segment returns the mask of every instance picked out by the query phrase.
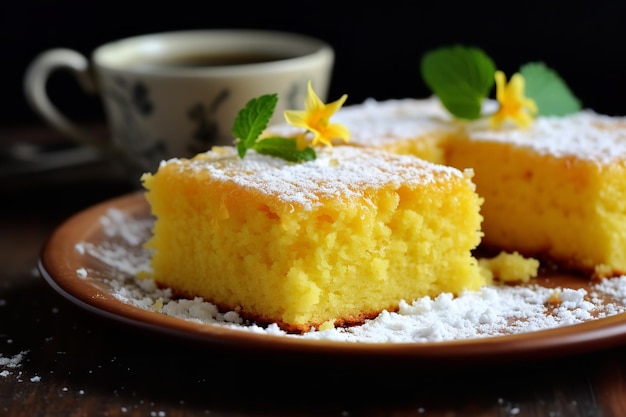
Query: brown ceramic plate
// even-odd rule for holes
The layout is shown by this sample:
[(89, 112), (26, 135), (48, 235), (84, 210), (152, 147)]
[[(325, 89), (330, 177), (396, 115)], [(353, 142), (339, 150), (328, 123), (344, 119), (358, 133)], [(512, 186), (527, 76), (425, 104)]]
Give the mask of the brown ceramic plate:
[[(612, 347), (626, 342), (626, 313), (568, 326), (519, 334), (455, 341), (407, 343), (362, 343), (313, 340), (250, 332), (188, 321), (130, 305), (115, 298), (107, 288), (105, 277), (116, 272), (77, 250), (75, 246), (81, 242), (101, 243), (108, 238), (99, 219), (110, 209), (117, 209), (136, 219), (150, 219), (149, 208), (142, 193), (138, 192), (103, 202), (75, 215), (62, 224), (50, 237), (42, 250), (39, 266), (44, 278), (53, 289), (72, 302), (90, 312), (115, 321), (165, 335), (202, 343), (225, 346), (229, 348), (245, 347), (278, 354), (322, 357), (326, 355), (336, 359), (394, 361), (401, 363), (450, 364), (517, 361), (575, 354)], [(549, 285), (584, 286), (586, 281), (578, 277), (561, 274), (549, 277)], [(82, 268), (97, 272), (81, 278), (76, 271)]]

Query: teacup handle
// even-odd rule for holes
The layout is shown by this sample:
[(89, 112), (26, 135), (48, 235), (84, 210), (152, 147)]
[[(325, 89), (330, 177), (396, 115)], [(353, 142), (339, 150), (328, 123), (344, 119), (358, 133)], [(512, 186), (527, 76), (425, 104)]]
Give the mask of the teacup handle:
[(24, 79), (24, 89), (25, 95), (31, 107), (46, 121), (63, 134), (80, 144), (91, 145), (107, 151), (111, 150), (111, 145), (105, 141), (98, 139), (95, 135), (82, 128), (62, 114), (50, 100), (47, 93), (46, 85), (51, 74), (58, 70), (69, 71), (75, 77), (83, 91), (88, 94), (97, 94), (98, 90), (96, 82), (91, 72), (88, 58), (73, 50), (62, 48), (56, 48), (44, 52), (37, 56), (27, 68)]

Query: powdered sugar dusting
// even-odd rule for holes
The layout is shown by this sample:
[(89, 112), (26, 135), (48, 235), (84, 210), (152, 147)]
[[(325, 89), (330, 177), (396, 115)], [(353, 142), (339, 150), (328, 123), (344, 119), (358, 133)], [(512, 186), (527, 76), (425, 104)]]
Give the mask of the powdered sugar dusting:
[[(408, 98), (380, 101), (370, 98), (359, 104), (352, 105), (341, 108), (333, 117), (333, 122), (342, 124), (349, 129), (351, 136), (350, 143), (361, 146), (383, 147), (387, 145), (392, 145), (399, 140), (416, 139), (426, 135), (450, 133), (459, 129), (451, 121), (451, 116), (444, 108), (436, 96), (418, 100)], [(288, 124), (279, 124), (268, 127), (268, 131), (279, 136), (293, 137), (303, 131)]]
[[(626, 153), (626, 117), (602, 115), (588, 109), (563, 117), (552, 116), (536, 118), (529, 129), (521, 129), (513, 125), (508, 125), (499, 130), (488, 128), (488, 115), (492, 114), (498, 103), (488, 99), (483, 102), (483, 113), (486, 117), (478, 121), (464, 124), (472, 141), (494, 141), (513, 144), (532, 149), (538, 153), (563, 157), (572, 156), (601, 165), (623, 160)], [(370, 98), (362, 103), (341, 108), (333, 117), (333, 122), (343, 123), (351, 132), (351, 144), (356, 145), (379, 147), (428, 135), (458, 131), (462, 124), (455, 124), (452, 118), (436, 96), (420, 99), (407, 98), (378, 101)], [(287, 125), (278, 125), (267, 128), (274, 133), (291, 137), (300, 131)]]
[(15, 369), (21, 367), (25, 356), (29, 351), (22, 351), (15, 355), (7, 357), (0, 353), (0, 377), (6, 377), (12, 374)]
[[(383, 312), (376, 318), (360, 326), (308, 332), (302, 335), (287, 334), (275, 325), (263, 327), (245, 321), (235, 312), (220, 312), (214, 305), (199, 298), (191, 299), (173, 299), (171, 290), (158, 288), (152, 279), (136, 279), (137, 274), (150, 273), (150, 253), (140, 246), (150, 237), (152, 223), (150, 219), (134, 218), (117, 209), (111, 209), (101, 220), (108, 229), (102, 242), (80, 242), (75, 249), (85, 256), (85, 266), (75, 271), (81, 279), (89, 279), (99, 286), (105, 285), (107, 291), (119, 301), (142, 309), (188, 321), (256, 333), (303, 339), (374, 343), (421, 343), (473, 339), (531, 332), (581, 323), (626, 312), (626, 277), (607, 279), (591, 286), (589, 291), (578, 288), (546, 288), (538, 285), (522, 286), (489, 286), (454, 297), (450, 294), (444, 293), (434, 298), (427, 297), (409, 301), (401, 301), (399, 312)], [(561, 302), (556, 306), (549, 302), (557, 293)], [(128, 230), (133, 230), (133, 236), (128, 236)]]
[(574, 156), (579, 159), (593, 162), (601, 165), (623, 160), (626, 153), (626, 117), (601, 115), (590, 110), (586, 110), (564, 117), (540, 117), (536, 119), (528, 130), (511, 127), (498, 131), (486, 128), (480, 124), (474, 124), (469, 133), (472, 140), (504, 142), (530, 148), (540, 153), (561, 157)]
[(171, 159), (163, 163), (159, 169), (167, 167), (171, 169), (191, 170), (197, 173), (208, 173), (214, 182), (233, 182), (240, 188), (251, 189), (274, 197), (285, 203), (297, 205), (309, 209), (314, 206), (323, 204), (323, 200), (330, 198), (350, 199), (362, 197), (366, 189), (376, 189), (386, 187), (415, 186), (444, 180), (451, 177), (462, 178), (462, 172), (454, 168), (429, 163), (408, 155), (399, 155), (359, 148), (342, 146), (331, 148), (317, 148), (317, 159), (297, 164), (290, 163), (282, 159), (258, 154), (249, 150), (244, 159), (237, 158), (235, 147), (226, 147), (199, 155), (192, 159)]

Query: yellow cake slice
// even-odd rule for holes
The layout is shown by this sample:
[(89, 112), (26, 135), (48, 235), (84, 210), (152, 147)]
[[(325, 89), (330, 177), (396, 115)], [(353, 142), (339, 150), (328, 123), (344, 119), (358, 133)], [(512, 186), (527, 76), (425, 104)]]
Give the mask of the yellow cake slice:
[(413, 156), (355, 147), (320, 148), (314, 161), (295, 163), (249, 151), (243, 159), (238, 158), (234, 147), (220, 147), (188, 159), (173, 159), (162, 163), (156, 172), (144, 174), (142, 179), (152, 211), (156, 219), (152, 238), (146, 245), (152, 252), (153, 279), (160, 285), (172, 288), (176, 294), (189, 297), (200, 296), (224, 310), (234, 310), (259, 324), (277, 323), (284, 330), (296, 332), (332, 325), (359, 324), (385, 310), (396, 311), (400, 301), (449, 292), (456, 294), (483, 286), (486, 282), (472, 253), (481, 240), (481, 199), (476, 193), (472, 169), (464, 170), (429, 163)]
[(601, 276), (620, 275), (626, 273), (626, 118), (605, 116), (587, 110), (565, 117), (541, 117), (535, 120), (529, 129), (509, 128), (493, 130), (480, 123), (469, 124), (465, 137), (459, 137), (447, 145), (446, 163), (457, 168), (474, 167), (478, 193), (486, 199), (482, 209), (483, 217), (484, 245), (506, 250), (518, 250), (527, 255), (547, 257), (566, 267)]

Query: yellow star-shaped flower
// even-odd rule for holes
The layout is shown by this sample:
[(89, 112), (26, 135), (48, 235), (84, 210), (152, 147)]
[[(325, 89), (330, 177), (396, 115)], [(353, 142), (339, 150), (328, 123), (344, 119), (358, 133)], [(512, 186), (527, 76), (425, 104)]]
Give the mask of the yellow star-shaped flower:
[[(330, 123), (330, 117), (341, 108), (348, 96), (345, 93), (340, 99), (328, 104), (324, 104), (317, 95), (313, 89), (311, 82), (309, 80), (308, 87), (308, 93), (305, 102), (305, 110), (301, 111), (295, 110), (285, 110), (284, 115), (287, 122), (293, 126), (303, 128), (313, 133), (312, 144), (314, 147), (320, 142), (328, 146), (332, 146), (332, 139), (340, 139), (348, 142), (350, 138), (350, 132), (344, 125), (337, 123)], [(299, 140), (299, 147), (301, 145)]]
[(498, 111), (491, 116), (490, 123), (492, 127), (497, 128), (501, 126), (507, 119), (511, 119), (518, 127), (527, 128), (532, 123), (533, 117), (537, 115), (538, 111), (537, 106), (534, 100), (524, 96), (525, 80), (521, 74), (515, 73), (507, 85), (505, 74), (501, 71), (496, 71), (494, 76), (496, 85), (496, 98), (500, 105)]

